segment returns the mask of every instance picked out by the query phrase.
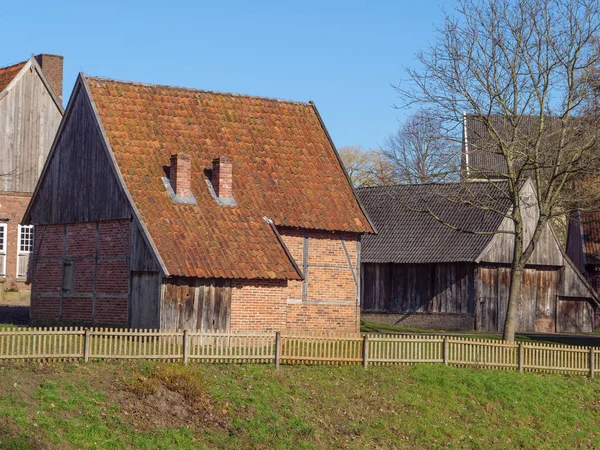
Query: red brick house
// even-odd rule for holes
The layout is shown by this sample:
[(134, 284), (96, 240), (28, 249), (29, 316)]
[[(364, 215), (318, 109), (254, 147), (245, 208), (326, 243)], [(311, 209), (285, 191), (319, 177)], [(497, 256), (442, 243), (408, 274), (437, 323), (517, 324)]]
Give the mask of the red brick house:
[(29, 256), (33, 245), (33, 227), (19, 225), (33, 192), (63, 115), (62, 98), (62, 78), (63, 56), (41, 54), (19, 63), (0, 69), (0, 283), (6, 283), (5, 288), (17, 288), (27, 291), (29, 286), (26, 282)]
[(374, 231), (359, 203), (314, 104), (109, 80), (80, 75), (51, 153), (23, 221), (37, 226), (32, 271), (31, 323), (118, 326), (140, 328), (177, 328), (235, 330), (305, 330), (357, 332), (359, 328), (359, 279), (360, 235)]

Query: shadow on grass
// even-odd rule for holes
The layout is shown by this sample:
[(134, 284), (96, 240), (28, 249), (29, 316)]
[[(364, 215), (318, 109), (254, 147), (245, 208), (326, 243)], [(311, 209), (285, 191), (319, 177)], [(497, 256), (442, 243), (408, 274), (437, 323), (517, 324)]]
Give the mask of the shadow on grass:
[(23, 326), (24, 325), (28, 325), (29, 321), (29, 306), (14, 306), (0, 305), (0, 324), (10, 324)]

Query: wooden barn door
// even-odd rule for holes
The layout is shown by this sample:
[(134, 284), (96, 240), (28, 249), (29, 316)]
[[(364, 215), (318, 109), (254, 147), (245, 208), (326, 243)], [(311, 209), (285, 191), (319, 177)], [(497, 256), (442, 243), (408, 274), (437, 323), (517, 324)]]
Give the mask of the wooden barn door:
[(583, 299), (559, 297), (557, 308), (557, 331), (567, 333), (589, 333), (593, 332), (593, 308), (587, 300)]
[(154, 272), (131, 272), (131, 289), (129, 309), (129, 324), (130, 328), (153, 329), (159, 327), (159, 303), (160, 277), (158, 273)]
[(498, 331), (498, 269), (494, 267), (477, 267), (476, 296), (477, 305), (476, 316), (476, 329), (482, 331)]
[(180, 329), (229, 331), (230, 327), (231, 293), (231, 286), (228, 281), (216, 282), (205, 280), (182, 278), (177, 277), (169, 280), (163, 287), (161, 299), (161, 329)]

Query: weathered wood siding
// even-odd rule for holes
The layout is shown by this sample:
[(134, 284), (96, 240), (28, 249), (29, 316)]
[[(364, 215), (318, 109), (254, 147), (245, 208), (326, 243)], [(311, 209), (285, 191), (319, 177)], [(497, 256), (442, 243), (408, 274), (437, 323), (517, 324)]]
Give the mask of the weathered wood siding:
[(474, 313), (474, 287), (473, 264), (430, 264), (414, 265), (392, 264), (363, 264), (361, 274), (361, 310), (365, 312), (427, 312), (450, 313)]
[(230, 331), (231, 295), (231, 280), (218, 280), (178, 277), (169, 277), (164, 280), (161, 289), (160, 318), (160, 326), (164, 329), (190, 329)]
[(589, 333), (593, 332), (594, 314), (592, 307), (588, 301), (584, 299), (569, 299), (559, 298), (558, 303), (558, 315), (557, 330), (558, 332), (581, 333)]
[(71, 223), (101, 221), (130, 218), (131, 214), (130, 208), (113, 171), (107, 154), (90, 104), (83, 90), (79, 84), (73, 95), (72, 106), (67, 113), (63, 127), (56, 144), (59, 148), (50, 155), (50, 162), (40, 181), (38, 194), (32, 206), (31, 215), (33, 224)]
[(22, 76), (0, 101), (0, 191), (9, 192), (33, 192), (62, 118), (62, 111), (51, 96), (36, 70), (28, 63)]
[[(519, 307), (517, 331), (526, 331), (555, 332), (555, 313), (557, 293), (560, 277), (560, 269), (554, 269), (526, 268), (523, 274), (521, 300)], [(484, 331), (502, 331), (505, 323), (510, 284), (510, 268), (501, 266), (479, 266), (476, 271), (477, 312), (476, 319), (476, 329)]]
[(161, 279), (160, 273), (156, 272), (145, 272), (131, 271), (131, 281), (129, 309), (129, 328), (152, 329), (159, 328), (160, 322), (159, 306)]
[(131, 245), (130, 266), (132, 271), (149, 272), (160, 272), (161, 268), (152, 251), (143, 236), (141, 227), (136, 218), (131, 223)]
[[(512, 262), (514, 239), (513, 234), (502, 233), (502, 231), (511, 231), (515, 229), (511, 219), (505, 218), (502, 222), (499, 228), (500, 233), (496, 234), (493, 238), (480, 261), (484, 262), (493, 263), (509, 264)], [(550, 224), (547, 224), (540, 237), (537, 245), (528, 262), (531, 265), (554, 266), (558, 267), (563, 265), (563, 257), (557, 241), (550, 228)], [(528, 245), (532, 238), (539, 215), (539, 210), (535, 198), (535, 194), (532, 183), (528, 182), (523, 188), (521, 194), (524, 206), (521, 211), (522, 215), (524, 231), (524, 246)]]
[(567, 233), (566, 255), (570, 258), (581, 273), (585, 273), (585, 263), (586, 265), (585, 257), (583, 236), (581, 218), (581, 214), (577, 212), (572, 214), (569, 218)]

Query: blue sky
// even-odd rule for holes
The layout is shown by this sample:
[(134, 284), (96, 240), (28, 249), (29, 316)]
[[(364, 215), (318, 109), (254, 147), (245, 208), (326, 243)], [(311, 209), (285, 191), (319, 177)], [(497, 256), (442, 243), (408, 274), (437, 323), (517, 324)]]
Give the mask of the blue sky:
[(337, 146), (360, 145), (366, 148), (376, 148), (394, 131), (407, 112), (394, 109), (396, 94), (391, 85), (405, 78), (403, 66), (415, 64), (414, 54), (435, 37), (433, 25), (441, 23), (441, 6), (452, 7), (452, 0), (392, 1), (181, 1), (106, 1), (29, 0), (0, 2), (0, 67), (26, 59), (33, 53), (56, 53), (65, 56), (65, 96), (70, 94), (78, 72), (124, 80), (163, 84), (315, 102)]

